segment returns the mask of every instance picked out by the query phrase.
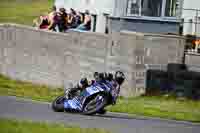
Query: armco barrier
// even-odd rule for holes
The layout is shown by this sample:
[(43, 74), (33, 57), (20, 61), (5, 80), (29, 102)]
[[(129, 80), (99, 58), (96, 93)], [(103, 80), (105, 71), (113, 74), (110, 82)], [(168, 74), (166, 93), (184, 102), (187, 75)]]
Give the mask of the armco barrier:
[(86, 76), (92, 79), (93, 72), (97, 71), (104, 72), (113, 72), (117, 70), (120, 70), (124, 72), (126, 76), (126, 81), (122, 87), (121, 95), (126, 96), (133, 96), (140, 95), (146, 87), (146, 70), (148, 70), (150, 66), (160, 66), (161, 69), (165, 69), (168, 63), (181, 63), (185, 44), (184, 38), (168, 35), (146, 34), (123, 31), (122, 32), (114, 33), (108, 35), (104, 34), (88, 32), (83, 33), (75, 32), (64, 33), (66, 34), (39, 30), (25, 26), (13, 24), (2, 24), (0, 27), (0, 73), (4, 74), (13, 78), (23, 80), (30, 81), (36, 83), (45, 84), (55, 86), (61, 86), (67, 82), (77, 82), (81, 77)]

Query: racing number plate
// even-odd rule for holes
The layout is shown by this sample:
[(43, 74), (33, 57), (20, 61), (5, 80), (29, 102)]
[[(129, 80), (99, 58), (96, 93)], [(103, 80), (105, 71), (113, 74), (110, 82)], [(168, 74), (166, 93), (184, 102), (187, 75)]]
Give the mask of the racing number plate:
[(96, 93), (100, 91), (95, 87), (93, 86), (94, 87), (90, 87), (86, 88), (87, 91), (90, 95)]

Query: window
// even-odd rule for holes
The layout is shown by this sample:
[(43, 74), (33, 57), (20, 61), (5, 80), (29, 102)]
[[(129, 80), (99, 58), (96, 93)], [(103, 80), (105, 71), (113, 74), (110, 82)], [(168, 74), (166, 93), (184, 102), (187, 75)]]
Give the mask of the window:
[(157, 17), (161, 16), (162, 8), (162, 0), (141, 0), (141, 4), (142, 16), (150, 16)]
[(140, 4), (140, 0), (129, 0), (128, 3), (128, 14), (131, 15), (131, 14), (134, 15), (139, 15), (140, 13), (139, 14)]
[(170, 17), (176, 17), (177, 15), (177, 9), (179, 8), (180, 4), (179, 5), (179, 0), (128, 0), (127, 7), (127, 15), (130, 16), (142, 16), (159, 17), (163, 16)]
[(165, 12), (165, 16), (174, 17), (172, 16), (177, 16), (177, 9), (178, 9), (180, 5), (179, 0), (166, 0)]

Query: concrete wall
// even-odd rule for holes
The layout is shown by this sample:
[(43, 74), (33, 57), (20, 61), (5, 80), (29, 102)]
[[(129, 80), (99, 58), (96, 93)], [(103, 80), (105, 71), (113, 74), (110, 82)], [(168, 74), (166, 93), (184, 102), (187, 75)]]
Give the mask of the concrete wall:
[[(5, 25), (0, 25), (0, 73), (7, 75), (13, 78), (27, 81), (31, 81), (35, 83), (46, 84), (54, 86), (62, 86), (66, 81), (77, 82), (81, 77), (86, 76), (92, 79), (93, 72), (97, 71), (101, 72), (105, 71), (109, 72), (113, 72), (117, 70), (122, 70), (125, 74), (127, 78), (120, 95), (127, 96), (134, 96), (139, 94), (144, 91), (145, 85), (146, 70), (150, 68), (156, 68), (165, 69), (168, 62), (181, 62), (184, 44), (184, 40), (185, 39), (173, 36), (166, 36), (128, 32), (124, 31), (120, 33), (118, 32), (109, 35), (97, 33), (83, 33), (73, 32), (64, 34), (38, 30), (20, 25), (7, 24)], [(137, 88), (142, 88), (141, 90), (135, 89)]]
[(185, 63), (186, 63), (189, 70), (197, 72), (200, 72), (200, 59), (199, 61), (200, 57), (200, 54), (198, 53), (186, 53), (185, 58)]

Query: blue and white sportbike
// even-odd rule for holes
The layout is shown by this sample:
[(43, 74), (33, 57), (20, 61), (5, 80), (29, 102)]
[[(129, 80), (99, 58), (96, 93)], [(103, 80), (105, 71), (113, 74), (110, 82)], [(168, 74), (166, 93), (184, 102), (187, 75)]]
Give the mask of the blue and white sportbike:
[(104, 80), (97, 82), (96, 82), (85, 89), (80, 93), (72, 98), (69, 98), (67, 94), (65, 93), (61, 96), (57, 97), (53, 102), (52, 105), (52, 109), (57, 112), (64, 112), (62, 111), (81, 113), (79, 114), (88, 115), (92, 115), (97, 114), (103, 110), (106, 106), (113, 105), (116, 103), (117, 98), (120, 91), (120, 87), (123, 82), (125, 78), (125, 77), (122, 72), (118, 71), (117, 73), (116, 71), (115, 77), (112, 81)]

